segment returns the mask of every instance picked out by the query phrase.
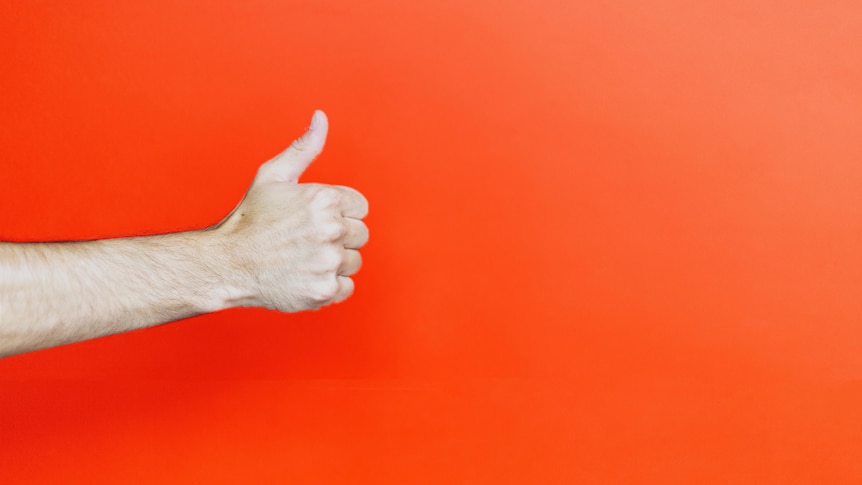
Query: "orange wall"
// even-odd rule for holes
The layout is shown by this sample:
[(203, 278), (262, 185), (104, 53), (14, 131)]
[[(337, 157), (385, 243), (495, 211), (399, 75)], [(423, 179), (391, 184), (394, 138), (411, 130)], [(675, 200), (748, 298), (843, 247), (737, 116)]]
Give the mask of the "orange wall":
[(303, 131), (314, 108), (326, 110), (332, 124), (327, 147), (304, 180), (356, 186), (369, 198), (371, 239), (353, 299), (324, 311), (290, 315), (243, 308), (152, 329), (0, 360), (0, 479), (1, 483), (514, 483), (757, 483), (862, 483), (862, 6), (856, 1), (750, 1), (388, 0), (274, 1), (2, 2), (0, 18), (0, 240), (82, 239), (181, 230), (215, 223), (240, 200), (257, 167)]

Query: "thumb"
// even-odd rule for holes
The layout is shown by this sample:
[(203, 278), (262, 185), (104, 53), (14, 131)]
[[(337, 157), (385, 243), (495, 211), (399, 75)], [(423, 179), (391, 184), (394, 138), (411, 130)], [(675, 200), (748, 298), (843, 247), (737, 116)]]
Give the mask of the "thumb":
[(266, 172), (279, 182), (286, 182), (297, 183), (301, 175), (322, 150), (324, 146), (328, 130), (328, 119), (322, 110), (316, 110), (312, 118), (311, 124), (307, 132), (293, 142), (285, 151), (278, 155), (267, 163)]

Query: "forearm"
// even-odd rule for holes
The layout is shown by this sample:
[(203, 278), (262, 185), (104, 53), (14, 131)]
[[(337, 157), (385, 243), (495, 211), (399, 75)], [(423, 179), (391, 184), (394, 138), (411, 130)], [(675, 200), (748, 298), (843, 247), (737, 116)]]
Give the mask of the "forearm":
[(156, 325), (220, 309), (225, 305), (223, 274), (215, 240), (205, 231), (191, 231), (157, 236), (77, 242), (47, 243), (0, 243), (0, 357)]

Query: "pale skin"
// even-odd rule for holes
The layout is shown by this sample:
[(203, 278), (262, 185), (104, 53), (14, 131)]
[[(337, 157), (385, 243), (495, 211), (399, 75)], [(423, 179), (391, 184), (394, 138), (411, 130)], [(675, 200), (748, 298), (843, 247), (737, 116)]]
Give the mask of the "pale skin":
[(359, 249), (368, 241), (368, 229), (362, 220), (368, 212), (367, 200), (357, 191), (347, 187), (299, 183), (300, 176), (324, 147), (329, 123), (323, 111), (316, 111), (308, 131), (283, 152), (260, 167), (242, 202), (222, 221), (206, 229), (153, 236), (74, 242), (44, 243), (0, 243), (0, 357), (12, 355), (138, 329), (238, 306), (262, 307), (287, 312), (308, 310), (344, 300), (354, 292), (353, 276), (362, 264)]

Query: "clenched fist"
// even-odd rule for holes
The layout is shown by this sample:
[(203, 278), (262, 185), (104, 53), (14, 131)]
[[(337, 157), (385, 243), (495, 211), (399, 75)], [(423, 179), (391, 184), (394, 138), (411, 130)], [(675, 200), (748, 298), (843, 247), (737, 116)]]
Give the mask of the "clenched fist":
[(224, 248), (222, 259), (229, 269), (223, 273), (228, 290), (227, 301), (229, 306), (259, 306), (289, 312), (313, 309), (345, 299), (353, 292), (354, 283), (351, 277), (360, 267), (362, 259), (358, 250), (368, 241), (368, 229), (362, 221), (368, 211), (368, 202), (358, 191), (347, 187), (316, 184), (299, 184), (298, 180), (304, 171), (323, 149), (328, 129), (328, 120), (322, 111), (315, 111), (309, 130), (282, 153), (260, 167), (252, 184), (242, 201), (224, 220), (210, 230), (218, 242), (215, 247)]

